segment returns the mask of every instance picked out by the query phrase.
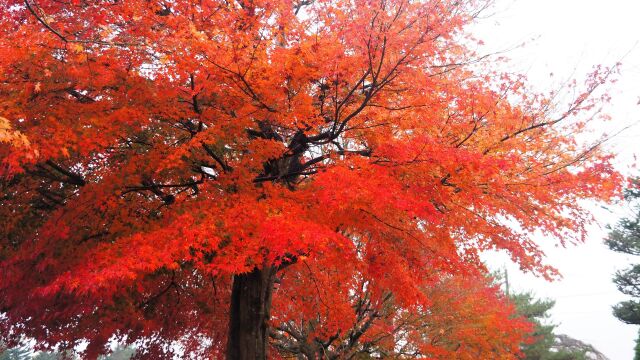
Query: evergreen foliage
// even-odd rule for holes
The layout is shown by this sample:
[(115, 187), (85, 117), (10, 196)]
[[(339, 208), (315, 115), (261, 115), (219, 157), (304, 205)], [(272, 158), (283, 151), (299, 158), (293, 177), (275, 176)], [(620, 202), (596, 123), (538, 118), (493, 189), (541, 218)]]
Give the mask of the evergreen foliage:
[(537, 299), (530, 293), (518, 293), (511, 296), (519, 314), (525, 317), (535, 325), (534, 331), (532, 334), (532, 341), (523, 345), (522, 350), (524, 356), (523, 360), (586, 360), (586, 350), (559, 349), (555, 346), (557, 336), (554, 332), (556, 325), (548, 323), (549, 312), (555, 304), (555, 301), (547, 299)]
[[(629, 205), (632, 213), (629, 217), (622, 218), (611, 230), (605, 242), (611, 250), (629, 255), (640, 256), (640, 178), (635, 178), (625, 193), (625, 199)], [(618, 303), (613, 308), (613, 314), (620, 320), (628, 324), (640, 325), (640, 290), (640, 264), (635, 264), (626, 269), (615, 273), (613, 280), (619, 291), (636, 299), (634, 299)], [(640, 335), (636, 343), (634, 360), (640, 360)]]

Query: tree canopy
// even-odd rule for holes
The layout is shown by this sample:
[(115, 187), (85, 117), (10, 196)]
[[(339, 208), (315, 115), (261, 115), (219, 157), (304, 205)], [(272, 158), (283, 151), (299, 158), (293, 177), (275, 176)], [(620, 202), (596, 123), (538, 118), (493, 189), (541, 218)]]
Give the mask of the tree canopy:
[[(605, 242), (611, 250), (625, 254), (636, 256), (640, 255), (640, 182), (637, 177), (631, 181), (624, 193), (626, 202), (631, 210), (630, 216), (622, 218), (611, 230)], [(620, 320), (628, 324), (640, 325), (640, 264), (634, 264), (624, 270), (617, 271), (614, 276), (613, 281), (616, 285), (619, 291), (626, 295), (631, 296), (631, 300), (624, 301), (617, 304), (613, 307), (613, 314)], [(640, 360), (640, 337), (635, 352), (635, 359)]]
[[(387, 334), (388, 341), (411, 341), (415, 357), (458, 351), (460, 358), (479, 358), (475, 349), (491, 352), (506, 326), (518, 328), (500, 309), (475, 348), (435, 342), (440, 330), (427, 327), (409, 338), (384, 321), (400, 321), (414, 309), (436, 309), (438, 295), (453, 303), (449, 321), (464, 318), (466, 300), (472, 308), (486, 300), (501, 302), (488, 288), (477, 289), (465, 279), (482, 278), (485, 270), (477, 255), (488, 249), (504, 250), (524, 269), (553, 277), (531, 235), (538, 231), (565, 243), (582, 241), (590, 215), (581, 205), (582, 199), (607, 200), (618, 193), (620, 178), (599, 146), (576, 141), (607, 95), (595, 96), (612, 71), (598, 67), (581, 83), (562, 90), (574, 97), (561, 104), (555, 92), (545, 96), (529, 90), (524, 77), (500, 71), (473, 51), (474, 41), (464, 31), (487, 3), (473, 0), (294, 1), (8, 0), (0, 2), (0, 217), (0, 333), (11, 343), (26, 335), (44, 347), (56, 345), (65, 350), (86, 342), (86, 359), (105, 352), (109, 340), (141, 344), (135, 356), (157, 358), (178, 350), (199, 358), (265, 359), (271, 334), (283, 336), (273, 346), (293, 341), (286, 325), (325, 319), (320, 338), (333, 351), (368, 334)], [(465, 289), (458, 300), (436, 291), (442, 285)], [(389, 305), (401, 316), (390, 319), (380, 316)], [(501, 345), (518, 342), (517, 331)]]

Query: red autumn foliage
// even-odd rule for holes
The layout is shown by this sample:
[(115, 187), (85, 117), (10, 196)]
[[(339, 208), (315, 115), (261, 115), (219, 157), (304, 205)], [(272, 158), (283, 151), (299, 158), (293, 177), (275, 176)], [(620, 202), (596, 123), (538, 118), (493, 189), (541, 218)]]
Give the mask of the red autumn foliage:
[[(565, 106), (526, 89), (523, 78), (470, 66), (477, 57), (463, 42), (463, 29), (484, 5), (472, 0), (299, 1), (201, 1), (4, 0), (0, 5), (0, 290), (1, 330), (7, 341), (30, 336), (44, 346), (58, 344), (66, 349), (88, 341), (87, 359), (103, 352), (110, 338), (140, 345), (140, 356), (163, 357), (178, 348), (192, 356), (220, 358), (237, 336), (227, 328), (244, 309), (235, 299), (245, 297), (231, 282), (257, 273), (264, 283), (259, 312), (275, 330), (291, 319), (322, 319), (319, 336), (340, 342), (353, 327), (363, 283), (369, 300), (384, 313), (358, 341), (368, 341), (407, 320), (406, 337), (386, 337), (377, 346), (391, 348), (390, 341), (420, 349), (416, 356), (466, 359), (500, 347), (505, 357), (513, 356), (526, 326), (510, 316), (509, 306), (482, 280), (483, 266), (477, 254), (490, 249), (505, 250), (525, 269), (552, 276), (530, 234), (539, 231), (563, 242), (581, 241), (589, 214), (581, 206), (581, 199), (607, 200), (618, 192), (621, 179), (598, 146), (582, 145), (575, 139), (602, 100), (594, 94), (611, 71), (598, 68)], [(429, 309), (428, 324), (416, 318)]]

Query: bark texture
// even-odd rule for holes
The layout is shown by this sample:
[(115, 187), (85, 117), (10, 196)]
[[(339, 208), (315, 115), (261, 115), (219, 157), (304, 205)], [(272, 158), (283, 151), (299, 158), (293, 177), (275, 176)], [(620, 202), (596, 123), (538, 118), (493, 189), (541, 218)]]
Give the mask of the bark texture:
[(270, 315), (272, 292), (276, 269), (272, 267), (262, 269), (255, 268), (252, 272), (238, 275), (234, 277), (231, 299), (230, 319), (226, 360), (266, 360), (269, 332), (268, 322)]

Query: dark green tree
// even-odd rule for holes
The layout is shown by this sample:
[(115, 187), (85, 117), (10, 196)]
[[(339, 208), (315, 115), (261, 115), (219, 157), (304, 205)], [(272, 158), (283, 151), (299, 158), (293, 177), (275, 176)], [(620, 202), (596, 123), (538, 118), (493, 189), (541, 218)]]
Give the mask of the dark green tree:
[[(79, 359), (78, 356), (71, 352), (66, 352), (62, 353), (53, 351), (46, 351), (34, 352), (30, 346), (20, 346), (2, 351), (0, 351), (0, 360), (70, 360)], [(115, 349), (108, 355), (103, 355), (98, 358), (100, 360), (130, 360), (135, 354), (135, 348), (131, 347), (122, 347), (122, 346)]]
[(99, 357), (100, 360), (128, 360), (134, 357), (136, 351), (134, 347), (130, 346), (120, 346), (114, 349), (110, 355), (104, 356)]
[[(5, 350), (0, 352), (0, 360), (26, 360), (31, 359), (32, 352), (29, 347), (24, 346), (22, 347), (17, 347)], [(2, 348), (2, 344), (0, 344), (0, 348)]]
[[(629, 255), (640, 256), (640, 178), (637, 178), (632, 181), (630, 186), (625, 191), (625, 201), (628, 203), (631, 214), (627, 217), (621, 219), (610, 231), (608, 237), (605, 241), (611, 250)], [(634, 298), (630, 300), (621, 302), (613, 307), (613, 313), (620, 320), (628, 324), (640, 325), (640, 264), (635, 264), (624, 270), (621, 270), (615, 273), (613, 280), (619, 291)], [(635, 360), (640, 360), (640, 334), (635, 349)]]
[(524, 360), (587, 360), (586, 353), (592, 349), (588, 346), (582, 349), (562, 348), (558, 341), (558, 336), (554, 332), (556, 325), (552, 324), (548, 321), (549, 316), (549, 312), (555, 304), (555, 301), (547, 299), (537, 299), (530, 293), (520, 293), (511, 295), (512, 300), (516, 306), (518, 313), (526, 318), (535, 325), (531, 343), (523, 344), (522, 349), (524, 356)]
[(54, 351), (50, 351), (45, 352), (43, 351), (35, 352), (31, 346), (27, 345), (22, 345), (0, 352), (0, 360), (67, 360), (71, 359), (72, 360), (77, 358), (72, 353), (68, 353), (66, 357), (62, 354)]

